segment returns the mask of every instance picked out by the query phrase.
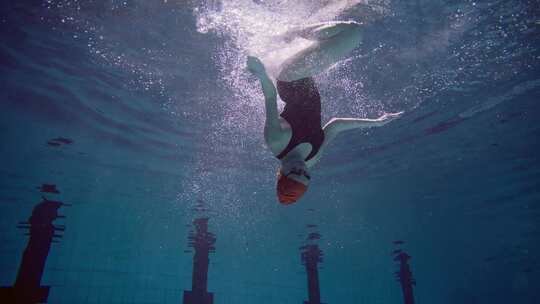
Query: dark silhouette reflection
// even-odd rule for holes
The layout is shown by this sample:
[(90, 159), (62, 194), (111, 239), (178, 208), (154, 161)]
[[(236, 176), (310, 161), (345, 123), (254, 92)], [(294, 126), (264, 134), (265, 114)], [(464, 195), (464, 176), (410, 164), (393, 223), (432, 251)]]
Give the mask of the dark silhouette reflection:
[(51, 193), (58, 194), (60, 193), (58, 189), (57, 190), (56, 185), (52, 184), (41, 184), (43, 185), (39, 188), (41, 192), (47, 193)]
[[(323, 252), (319, 248), (317, 244), (307, 244), (307, 245), (300, 247), (301, 253), (301, 258), (302, 262), (305, 266), (307, 275), (308, 291), (308, 301), (304, 301), (304, 304), (322, 304), (320, 297), (320, 290), (318, 268), (318, 264), (323, 262)], [(313, 242), (319, 240), (322, 236), (317, 232), (310, 232), (306, 238), (308, 242)], [(310, 224), (306, 226), (309, 228), (316, 228), (317, 225)]]
[(50, 286), (40, 286), (41, 280), (43, 274), (46, 261), (51, 245), (56, 239), (63, 237), (55, 232), (66, 230), (63, 225), (53, 225), (53, 221), (64, 216), (58, 215), (58, 209), (64, 205), (62, 202), (49, 200), (43, 197), (42, 202), (35, 206), (31, 216), (27, 222), (20, 222), (17, 227), (21, 229), (29, 229), (29, 240), (23, 255), (14, 287), (4, 287), (0, 288), (0, 303), (19, 303), (23, 304), (32, 303), (43, 303), (47, 302)]
[[(395, 261), (399, 262), (399, 270), (395, 272), (396, 277), (401, 286), (404, 300), (404, 304), (414, 304), (413, 285), (416, 285), (416, 281), (414, 280), (408, 261), (412, 258), (408, 254), (401, 249), (397, 249), (393, 251), (394, 259)], [(395, 241), (394, 244), (400, 245), (404, 243), (403, 241)]]
[(193, 260), (192, 285), (192, 291), (184, 291), (183, 300), (183, 304), (213, 304), (213, 293), (209, 293), (207, 290), (208, 275), (209, 259), (209, 253), (214, 252), (215, 248), (214, 246), (216, 239), (214, 235), (208, 231), (208, 218), (199, 218), (193, 221), (195, 228), (195, 233), (190, 232), (189, 239), (189, 246), (195, 249)]
[(66, 145), (71, 144), (74, 142), (71, 139), (62, 137), (58, 137), (50, 140), (47, 143), (48, 145), (54, 147), (58, 147), (62, 145)]

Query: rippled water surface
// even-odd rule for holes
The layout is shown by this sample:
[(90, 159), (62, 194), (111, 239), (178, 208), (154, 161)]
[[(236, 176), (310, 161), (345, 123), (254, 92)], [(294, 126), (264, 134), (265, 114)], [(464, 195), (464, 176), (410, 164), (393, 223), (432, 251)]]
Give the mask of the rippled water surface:
[[(48, 287), (47, 303), (235, 303), (404, 303), (412, 295), (416, 303), (538, 303), (540, 263), (540, 161), (539, 157), (540, 71), (540, 5), (538, 1), (259, 0), (49, 1), (3, 1), (0, 5), (0, 141), (0, 241), (0, 303), (11, 291), (33, 294)], [(333, 117), (376, 117), (384, 112), (405, 111), (401, 118), (381, 128), (348, 132), (338, 137), (312, 171), (312, 183), (304, 199), (292, 206), (281, 206), (275, 198), (275, 176), (279, 164), (263, 144), (264, 102), (258, 81), (245, 71), (246, 55), (260, 56), (274, 77), (282, 59), (307, 44), (301, 38), (287, 44), (275, 37), (293, 27), (330, 20), (353, 20), (364, 23), (363, 43), (347, 58), (316, 78), (322, 97), (323, 124)], [(320, 297), (309, 283), (318, 281)]]

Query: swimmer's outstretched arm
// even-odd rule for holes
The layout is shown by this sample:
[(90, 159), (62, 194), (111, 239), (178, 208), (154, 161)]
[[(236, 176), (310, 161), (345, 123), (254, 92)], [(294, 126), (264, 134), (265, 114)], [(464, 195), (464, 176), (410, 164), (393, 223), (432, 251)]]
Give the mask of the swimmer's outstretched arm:
[(347, 118), (334, 118), (329, 121), (323, 128), (325, 135), (325, 144), (329, 143), (332, 140), (340, 133), (344, 131), (355, 129), (363, 128), (378, 127), (385, 125), (395, 119), (399, 117), (403, 112), (399, 112), (397, 113), (386, 113), (378, 118), (374, 119)]
[(320, 149), (318, 153), (311, 159), (306, 163), (307, 167), (310, 168), (316, 164), (320, 158), (323, 152), (331, 141), (340, 133), (344, 131), (349, 130), (363, 128), (377, 127), (382, 126), (386, 124), (399, 117), (403, 112), (399, 112), (397, 113), (386, 113), (378, 118), (374, 119), (345, 118), (334, 118), (329, 121), (323, 128), (325, 136), (323, 144)]
[(272, 81), (268, 75), (262, 62), (257, 58), (252, 56), (248, 56), (247, 63), (247, 68), (252, 74), (258, 78), (261, 84), (265, 100), (265, 108), (266, 116), (264, 132), (265, 140), (270, 147), (274, 141), (275, 142), (282, 133), (281, 126), (279, 119), (277, 104), (277, 94), (276, 89)]
[(314, 24), (303, 27), (298, 27), (288, 31), (282, 36), (286, 40), (291, 40), (298, 36), (308, 40), (321, 41), (329, 39), (345, 31), (353, 29), (358, 27), (362, 24), (354, 21), (332, 21)]

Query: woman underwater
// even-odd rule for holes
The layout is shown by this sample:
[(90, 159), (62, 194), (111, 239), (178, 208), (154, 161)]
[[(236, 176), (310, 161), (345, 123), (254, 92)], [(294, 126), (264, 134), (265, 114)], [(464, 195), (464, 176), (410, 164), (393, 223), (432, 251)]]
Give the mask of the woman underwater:
[[(333, 118), (321, 129), (321, 105), (319, 92), (312, 77), (324, 71), (343, 58), (361, 43), (361, 24), (354, 22), (328, 22), (291, 30), (282, 37), (287, 41), (299, 37), (316, 42), (288, 58), (282, 63), (275, 86), (268, 75), (262, 62), (257, 57), (249, 56), (247, 62), (248, 69), (261, 83), (265, 100), (265, 109), (266, 115), (264, 131), (265, 142), (271, 151), (282, 163), (278, 173), (277, 194), (280, 204), (290, 204), (296, 202), (306, 191), (310, 181), (309, 169), (318, 161), (324, 148), (340, 133), (347, 130), (383, 126), (403, 113), (387, 113), (375, 119), (345, 118)], [(284, 111), (278, 116), (277, 93), (285, 103)]]

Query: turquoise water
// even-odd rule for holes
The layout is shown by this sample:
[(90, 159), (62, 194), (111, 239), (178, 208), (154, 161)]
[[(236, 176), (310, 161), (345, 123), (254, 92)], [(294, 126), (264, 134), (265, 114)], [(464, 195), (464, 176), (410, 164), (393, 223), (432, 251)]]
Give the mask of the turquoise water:
[[(415, 303), (538, 303), (540, 170), (537, 116), (540, 112), (540, 9), (537, 1), (229, 1), (53, 1), (1, 4), (0, 70), (2, 88), (0, 98), (1, 172), (0, 197), (0, 286), (13, 286), (29, 239), (18, 223), (28, 221), (34, 207), (45, 199), (64, 202), (58, 212), (66, 217), (53, 220), (62, 237), (50, 246), (40, 285), (49, 286), (48, 303), (183, 303), (183, 291), (191, 291), (195, 249), (210, 246), (207, 287), (215, 303), (302, 303), (309, 300), (305, 253), (316, 247), (321, 256), (317, 265), (321, 303), (404, 303), (401, 286), (393, 274), (400, 268), (392, 253), (399, 248), (412, 257), (408, 262), (416, 284), (413, 288)], [(275, 176), (279, 164), (263, 144), (264, 107), (259, 85), (245, 70), (246, 54), (259, 55), (274, 74), (278, 60), (291, 50), (272, 37), (292, 26), (327, 20), (353, 20), (365, 22), (364, 43), (347, 58), (316, 79), (322, 95), (323, 123), (334, 117), (375, 117), (385, 111), (405, 111), (403, 117), (381, 128), (349, 132), (339, 136), (313, 170), (310, 189), (301, 201), (291, 206), (280, 206), (275, 196)], [(208, 234), (195, 234), (207, 218)]]

